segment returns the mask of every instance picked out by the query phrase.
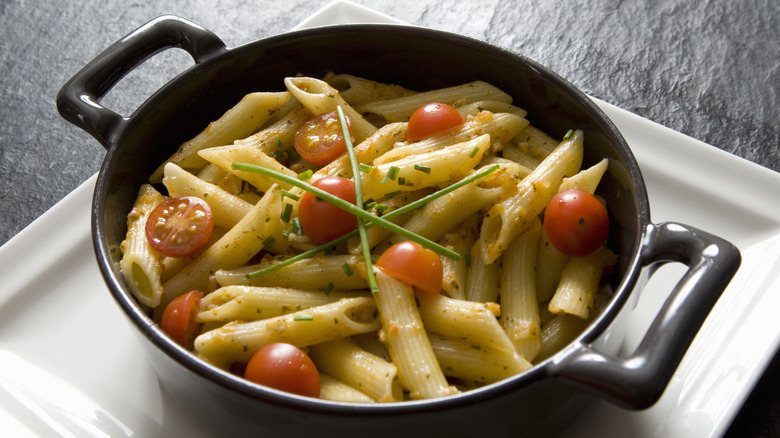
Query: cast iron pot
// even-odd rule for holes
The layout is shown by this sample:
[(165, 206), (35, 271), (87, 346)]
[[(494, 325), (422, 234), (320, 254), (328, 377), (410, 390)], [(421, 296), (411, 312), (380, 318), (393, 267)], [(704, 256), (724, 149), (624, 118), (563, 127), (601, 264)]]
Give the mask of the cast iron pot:
[[(375, 436), (436, 432), (434, 436), (470, 436), (479, 434), (536, 436), (556, 434), (566, 427), (595, 395), (632, 410), (650, 406), (660, 397), (696, 332), (738, 268), (742, 257), (733, 245), (708, 233), (677, 223), (652, 224), (645, 186), (635, 159), (615, 126), (582, 92), (541, 65), (509, 51), (468, 38), (439, 31), (396, 25), (343, 25), (291, 32), (230, 49), (214, 34), (179, 17), (167, 16), (152, 20), (105, 50), (63, 87), (56, 101), (61, 115), (96, 138), (108, 151), (97, 180), (92, 207), (92, 235), (98, 262), (108, 288), (137, 333), (162, 384), (185, 410), (210, 430), (225, 436), (251, 432), (258, 436), (332, 434)], [(611, 230), (608, 244), (619, 256), (619, 265), (610, 279), (615, 293), (604, 310), (568, 347), (524, 373), (490, 386), (442, 399), (375, 405), (338, 403), (295, 396), (256, 385), (204, 363), (166, 337), (132, 297), (118, 269), (119, 246), (125, 235), (126, 218), (140, 185), (184, 141), (194, 136), (249, 92), (283, 90), (282, 78), (302, 73), (319, 78), (331, 70), (424, 90), (484, 79), (511, 94), (518, 105), (527, 109), (531, 123), (560, 139), (569, 128), (583, 129), (586, 141), (584, 167), (609, 157), (609, 169), (599, 191), (610, 207)], [(159, 51), (173, 47), (188, 51), (195, 64), (157, 91), (130, 116), (124, 118), (100, 104), (100, 100), (122, 76)], [(627, 358), (616, 355), (625, 331), (625, 319), (653, 268), (672, 260), (689, 266), (687, 272), (674, 288), (637, 350)]]

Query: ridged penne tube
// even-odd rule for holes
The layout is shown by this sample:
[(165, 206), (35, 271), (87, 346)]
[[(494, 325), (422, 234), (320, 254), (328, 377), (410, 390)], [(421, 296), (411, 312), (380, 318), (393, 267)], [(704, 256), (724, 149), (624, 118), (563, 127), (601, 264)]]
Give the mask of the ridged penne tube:
[(587, 192), (591, 194), (595, 193), (596, 189), (608, 167), (608, 159), (605, 158), (589, 168), (585, 169), (570, 177), (564, 178), (559, 188), (559, 192), (570, 189), (579, 189)]
[(446, 376), (476, 381), (482, 383), (492, 383), (518, 374), (531, 368), (532, 364), (515, 352), (506, 352), (488, 348), (482, 348), (466, 342), (431, 333), (429, 338), (437, 359)]
[(230, 285), (245, 285), (293, 288), (307, 290), (320, 290), (332, 288), (334, 290), (357, 290), (368, 289), (368, 283), (365, 276), (365, 264), (361, 255), (331, 255), (319, 254), (313, 257), (295, 262), (289, 265), (267, 273), (262, 274), (252, 278), (246, 278), (248, 274), (273, 265), (278, 261), (264, 261), (260, 263), (229, 270), (219, 270), (215, 272), (215, 278), (218, 284), (223, 286)]
[(163, 168), (165, 163), (172, 162), (183, 168), (191, 171), (199, 169), (208, 163), (198, 155), (199, 151), (206, 148), (230, 144), (236, 140), (247, 137), (260, 129), (274, 111), (282, 107), (290, 99), (290, 92), (259, 92), (245, 95), (240, 101), (217, 120), (211, 123), (200, 133), (192, 139), (182, 144), (174, 154), (154, 172), (150, 179), (153, 183), (159, 182), (163, 176)]
[[(474, 214), (499, 200), (511, 187), (507, 184), (501, 184), (503, 168), (480, 180), (470, 183), (426, 204), (423, 208), (415, 212), (404, 224), (404, 228), (410, 231), (432, 240), (439, 240), (448, 232)], [(402, 240), (395, 236), (393, 243)]]
[(343, 298), (350, 298), (360, 296), (356, 293), (333, 291), (326, 294), (321, 291), (313, 291), (287, 288), (233, 285), (222, 287), (206, 295), (201, 301), (201, 310), (197, 315), (197, 321), (204, 322), (239, 320), (248, 321), (269, 318), (338, 301)]
[(164, 176), (162, 181), (171, 197), (188, 196), (195, 196), (205, 200), (209, 205), (212, 211), (215, 225), (227, 229), (231, 228), (241, 220), (248, 212), (252, 208), (252, 204), (238, 197), (227, 192), (218, 186), (205, 181), (192, 174), (173, 163), (167, 163), (164, 168)]
[(496, 302), (480, 303), (450, 298), (443, 295), (425, 294), (420, 294), (416, 297), (419, 304), (419, 312), (426, 329), (429, 332), (464, 341), (473, 345), (505, 352), (514, 352), (515, 348), (496, 318), (500, 313), (500, 306)]
[(524, 151), (539, 161), (543, 160), (548, 155), (559, 145), (559, 142), (554, 139), (544, 132), (532, 125), (527, 125), (514, 139), (515, 143), (524, 144)]
[(273, 342), (288, 342), (300, 348), (347, 337), (357, 334), (371, 332), (380, 329), (380, 323), (376, 316), (376, 306), (373, 299), (369, 297), (346, 298), (336, 302), (268, 319), (246, 322), (233, 321), (213, 330), (208, 331), (195, 338), (195, 351), (208, 361), (219, 367), (226, 367), (236, 362), (245, 362), (261, 347)]
[(500, 281), (500, 299), (502, 312), (499, 321), (514, 345), (518, 353), (528, 361), (532, 361), (541, 349), (541, 328), (537, 298), (536, 282), (537, 252), (541, 223), (537, 216), (526, 230), (513, 240), (502, 256), (502, 265)]
[(542, 347), (536, 359), (537, 362), (544, 360), (560, 350), (567, 345), (578, 335), (584, 330), (589, 321), (585, 319), (572, 315), (566, 314), (560, 314), (554, 316), (542, 326), (541, 337), (541, 341)]
[(229, 269), (236, 268), (245, 264), (264, 247), (267, 238), (277, 233), (275, 229), (280, 220), (280, 196), (278, 186), (273, 186), (263, 197), (238, 223), (216, 242), (203, 251), (193, 262), (185, 267), (164, 284), (164, 294), (157, 316), (159, 316), (166, 305), (176, 297), (193, 289), (198, 289), (205, 293), (211, 290), (209, 278), (217, 269)]
[(566, 313), (574, 315), (584, 319), (589, 317), (589, 313), (594, 304), (594, 299), (604, 269), (616, 263), (616, 255), (610, 250), (604, 247), (600, 247), (591, 254), (580, 257), (570, 257), (561, 275), (561, 279), (554, 295), (549, 304), (549, 311), (556, 314)]
[(354, 403), (375, 403), (374, 399), (339, 380), (334, 377), (320, 371), (320, 393), (319, 398), (332, 401)]
[(450, 145), (470, 140), (478, 136), (489, 135), (492, 143), (498, 142), (502, 143), (507, 142), (525, 128), (529, 122), (524, 118), (514, 114), (502, 113), (495, 114), (487, 111), (483, 111), (474, 116), (469, 117), (462, 126), (447, 134), (434, 136), (415, 142), (400, 143), (390, 151), (374, 160), (374, 164), (378, 165), (393, 161), (412, 155), (418, 155), (442, 149)]
[(372, 135), (378, 129), (366, 120), (340, 96), (339, 92), (325, 81), (309, 77), (287, 77), (284, 81), (286, 87), (293, 96), (314, 115), (336, 111), (337, 107), (341, 106), (344, 113), (349, 120), (355, 139), (355, 143), (359, 143)]
[[(466, 276), (467, 274), (466, 257), (460, 257), (458, 261), (446, 257), (442, 257), (443, 271), (443, 277), (442, 288), (449, 297), (462, 300), (465, 299)], [(474, 241), (474, 234), (473, 229), (475, 225), (468, 225), (448, 233), (437, 242), (453, 250), (459, 254), (467, 254)]]
[(498, 258), (512, 240), (529, 226), (530, 222), (543, 211), (549, 201), (557, 192), (563, 178), (574, 174), (579, 171), (583, 155), (583, 132), (578, 130), (566, 140), (562, 141), (558, 147), (539, 164), (530, 175), (520, 181), (516, 194), (494, 205), (484, 217), (480, 234), (483, 263), (490, 263)]
[(295, 103), (286, 114), (278, 120), (254, 134), (248, 137), (236, 140), (233, 144), (239, 146), (250, 146), (255, 148), (270, 156), (274, 156), (274, 153), (281, 152), (293, 147), (295, 135), (300, 127), (307, 121), (313, 117), (310, 111), (304, 107), (294, 99), (290, 100)]
[(325, 343), (309, 346), (309, 354), (317, 369), (334, 377), (367, 395), (379, 402), (401, 401), (403, 397), (403, 391), (397, 379), (397, 367), (392, 363), (361, 348), (348, 337)]
[(412, 288), (408, 285), (377, 269), (376, 278), (380, 290), (374, 296), (381, 322), (383, 341), (387, 346), (393, 362), (397, 367), (399, 378), (403, 386), (409, 391), (412, 399), (436, 398), (457, 393), (457, 389), (449, 385), (436, 359), (419, 313)]
[(488, 111), (494, 113), (508, 113), (523, 117), (527, 116), (527, 111), (524, 109), (503, 101), (491, 100), (482, 100), (480, 101), (472, 102), (462, 105), (456, 107), (457, 110), (464, 118), (475, 115), (482, 111)]
[(359, 105), (374, 101), (391, 99), (414, 94), (415, 92), (398, 85), (383, 83), (352, 75), (346, 74), (333, 74), (325, 76), (325, 81), (338, 90), (343, 99), (353, 107)]
[(481, 251), (479, 248), (480, 242), (476, 241), (470, 251), (470, 264), (468, 272), (466, 276), (465, 299), (476, 302), (492, 302), (497, 301), (499, 294), (499, 274), (500, 263), (497, 261), (486, 265), (482, 260), (481, 255)]
[(492, 100), (511, 103), (513, 98), (501, 90), (484, 81), (476, 81), (451, 87), (417, 93), (402, 97), (374, 102), (359, 106), (357, 110), (363, 114), (369, 113), (378, 115), (388, 122), (397, 122), (408, 121), (412, 114), (423, 105), (434, 102), (444, 103), (452, 105), (459, 101), (470, 102), (485, 100)]
[[(424, 154), (406, 157), (395, 161), (373, 166), (370, 172), (361, 175), (362, 186), (364, 197), (380, 200), (390, 193), (406, 192), (439, 185), (455, 179), (462, 178), (477, 165), (490, 146), (490, 139), (488, 135), (483, 135), (472, 140), (449, 146), (443, 149)], [(388, 173), (392, 169), (396, 169), (396, 177), (389, 180)]]
[(248, 182), (262, 192), (266, 191), (274, 184), (278, 184), (283, 190), (288, 190), (291, 186), (272, 177), (250, 172), (233, 169), (232, 166), (234, 162), (240, 162), (252, 164), (273, 170), (291, 177), (297, 177), (297, 174), (271, 157), (254, 147), (246, 145), (230, 145), (211, 148), (200, 151), (199, 153), (204, 159), (225, 171), (235, 175), (243, 180)]
[(164, 196), (148, 184), (143, 184), (140, 189), (132, 210), (127, 217), (127, 231), (125, 240), (122, 245), (123, 254), (120, 264), (120, 269), (131, 292), (141, 304), (151, 307), (158, 306), (163, 293), (161, 278), (162, 269), (158, 253), (152, 249), (148, 242), (145, 231), (147, 219), (152, 210), (164, 200)]

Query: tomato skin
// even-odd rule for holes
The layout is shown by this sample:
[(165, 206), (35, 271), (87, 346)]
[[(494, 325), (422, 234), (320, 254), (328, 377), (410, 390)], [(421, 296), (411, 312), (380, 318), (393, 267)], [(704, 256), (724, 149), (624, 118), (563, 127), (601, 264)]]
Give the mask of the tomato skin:
[[(345, 211), (314, 195), (307, 191), (301, 198), (299, 205), (299, 218), (300, 224), (304, 231), (315, 243), (324, 244), (357, 228), (357, 217), (351, 213)], [(355, 204), (356, 200), (355, 186), (351, 180), (336, 176), (328, 176), (315, 181), (312, 186), (321, 189), (350, 203)]]
[(407, 139), (411, 141), (417, 141), (438, 134), (443, 134), (460, 126), (465, 122), (459, 112), (451, 106), (443, 103), (430, 103), (420, 108), (415, 111), (408, 122), (407, 133)]
[(214, 224), (212, 211), (207, 203), (200, 198), (189, 196), (171, 198), (162, 202), (150, 213), (145, 226), (146, 237), (150, 245), (161, 254), (172, 257), (188, 257), (194, 255), (206, 245), (213, 231)]
[[(335, 111), (316, 116), (305, 123), (297, 132), (294, 138), (294, 148), (303, 159), (315, 166), (321, 167), (326, 165), (346, 152), (346, 145), (340, 121)], [(352, 137), (352, 130), (349, 118), (345, 116), (349, 133)]]
[(416, 291), (434, 294), (440, 293), (443, 281), (443, 264), (440, 256), (433, 251), (412, 241), (402, 241), (388, 248), (378, 259), (375, 265), (388, 274), (415, 287)]
[(547, 205), (544, 215), (544, 223), (546, 232), (550, 241), (561, 253), (571, 256), (584, 256), (594, 251), (606, 241), (609, 231), (609, 220), (606, 208), (593, 194), (577, 189), (571, 189), (556, 194)]
[(312, 360), (302, 350), (291, 344), (278, 342), (265, 345), (255, 352), (247, 364), (244, 377), (253, 382), (280, 390), (300, 395), (312, 397), (319, 397), (320, 391), (320, 376)]
[(200, 302), (203, 296), (202, 292), (198, 290), (193, 290), (176, 298), (169, 303), (164, 310), (161, 318), (160, 325), (161, 329), (176, 342), (186, 348), (190, 348), (202, 324), (196, 322), (195, 315), (200, 311)]

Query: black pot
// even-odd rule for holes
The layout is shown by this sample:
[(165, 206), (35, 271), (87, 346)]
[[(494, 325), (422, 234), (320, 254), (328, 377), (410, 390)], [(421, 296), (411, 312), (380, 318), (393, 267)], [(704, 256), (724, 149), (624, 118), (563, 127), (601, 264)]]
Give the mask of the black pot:
[[(223, 436), (249, 432), (284, 436), (339, 433), (374, 436), (436, 432), (436, 436), (467, 436), (479, 434), (539, 436), (559, 433), (594, 395), (630, 409), (647, 408), (659, 398), (693, 338), (740, 264), (740, 253), (731, 243), (691, 227), (675, 223), (652, 224), (646, 191), (637, 163), (620, 133), (596, 105), (579, 90), (539, 64), (511, 52), (466, 37), (422, 28), (392, 25), (343, 25), (292, 32), (229, 49), (211, 32), (180, 18), (167, 16), (153, 20), (105, 50), (63, 87), (56, 102), (63, 117), (93, 135), (108, 151), (97, 181), (92, 208), (92, 233), (97, 259), (109, 290), (131, 322), (165, 388), (198, 422)], [(611, 281), (615, 292), (605, 310), (566, 348), (526, 372), (496, 384), (442, 399), (375, 405), (338, 403), (295, 396), (256, 385), (206, 364), (168, 339), (134, 300), (119, 271), (119, 244), (124, 239), (126, 218), (141, 184), (175, 149), (250, 92), (283, 90), (282, 78), (301, 73), (320, 78), (328, 71), (352, 74), (424, 90), (484, 79), (512, 95), (534, 125), (560, 139), (569, 128), (583, 129), (586, 138), (585, 167), (608, 156), (611, 165), (598, 192), (610, 205), (611, 229), (608, 244), (620, 257)], [(160, 50), (180, 47), (191, 54), (196, 63), (145, 101), (132, 116), (124, 118), (100, 105), (99, 100), (123, 75)], [(627, 358), (615, 357), (625, 332), (625, 317), (648, 276), (661, 264), (672, 260), (689, 266), (636, 351)]]

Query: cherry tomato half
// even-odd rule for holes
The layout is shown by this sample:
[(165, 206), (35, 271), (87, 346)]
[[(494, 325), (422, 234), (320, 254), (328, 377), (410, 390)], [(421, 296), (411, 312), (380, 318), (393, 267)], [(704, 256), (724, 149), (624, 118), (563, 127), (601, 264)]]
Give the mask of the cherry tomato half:
[(451, 106), (443, 103), (430, 103), (420, 108), (415, 111), (408, 122), (407, 133), (407, 139), (411, 141), (417, 141), (431, 136), (437, 134), (443, 134), (462, 125), (464, 120), (458, 111)]
[[(357, 228), (357, 217), (308, 192), (301, 197), (299, 205), (299, 218), (300, 224), (306, 234), (315, 242), (319, 244), (324, 244)], [(315, 181), (312, 185), (348, 202), (355, 204), (356, 200), (355, 186), (351, 180), (336, 176), (328, 176)]]
[[(316, 116), (304, 124), (297, 132), (294, 139), (294, 148), (303, 159), (315, 166), (321, 167), (326, 165), (346, 152), (346, 145), (340, 121), (335, 111)], [(348, 116), (346, 119), (349, 132), (351, 137), (352, 129)]]
[(545, 229), (550, 241), (561, 253), (571, 256), (583, 256), (592, 252), (602, 245), (608, 236), (609, 226), (608, 214), (606, 208), (596, 197), (589, 193), (578, 189), (571, 189), (556, 194), (547, 205), (544, 215)]
[(320, 392), (320, 376), (312, 360), (301, 350), (295, 346), (287, 343), (272, 343), (264, 346), (254, 353), (247, 364), (244, 376), (247, 380), (283, 391), (311, 397), (318, 397)]
[(396, 244), (387, 249), (377, 260), (376, 265), (388, 274), (425, 292), (433, 294), (440, 293), (443, 281), (443, 266), (440, 256), (433, 251), (412, 241), (404, 241)]
[(200, 304), (203, 294), (198, 290), (193, 290), (176, 298), (168, 304), (163, 312), (160, 323), (161, 329), (177, 343), (187, 348), (192, 346), (195, 336), (200, 329), (201, 324), (195, 321), (195, 315), (200, 311)]
[(175, 257), (189, 257), (201, 250), (206, 244), (211, 236), (214, 225), (212, 212), (208, 204), (203, 200), (197, 197), (185, 196), (166, 200), (159, 204), (150, 214), (145, 227), (147, 240), (155, 250), (166, 256)]

